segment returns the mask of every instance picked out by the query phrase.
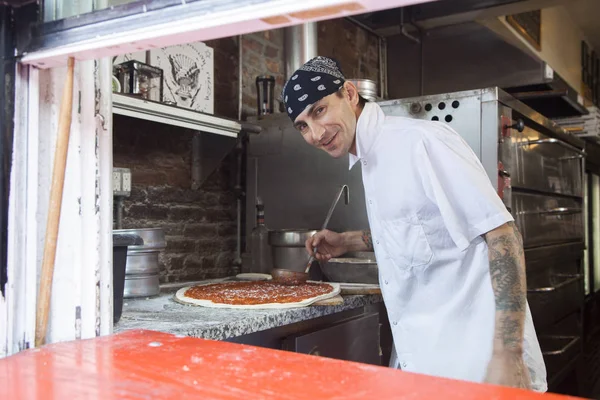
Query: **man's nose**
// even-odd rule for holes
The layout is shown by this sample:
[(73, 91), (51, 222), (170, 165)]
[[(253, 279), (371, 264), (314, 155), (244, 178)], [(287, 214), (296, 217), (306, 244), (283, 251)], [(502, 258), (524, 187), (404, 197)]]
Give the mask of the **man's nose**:
[(318, 126), (314, 126), (312, 131), (313, 133), (313, 143), (317, 146), (325, 135), (326, 130), (324, 127), (320, 126), (316, 125)]

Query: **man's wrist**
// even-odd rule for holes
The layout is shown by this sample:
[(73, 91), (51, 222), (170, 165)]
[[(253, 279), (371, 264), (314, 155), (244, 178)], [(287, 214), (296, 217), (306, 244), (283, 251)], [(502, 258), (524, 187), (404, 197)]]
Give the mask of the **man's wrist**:
[(505, 357), (512, 357), (519, 356), (519, 357), (523, 355), (523, 347), (521, 346), (510, 346), (512, 347), (501, 346), (495, 345), (493, 349), (492, 357), (496, 358)]
[(351, 231), (342, 233), (343, 244), (347, 251), (368, 251), (372, 250), (372, 243), (369, 247), (370, 239), (371, 241), (370, 231)]

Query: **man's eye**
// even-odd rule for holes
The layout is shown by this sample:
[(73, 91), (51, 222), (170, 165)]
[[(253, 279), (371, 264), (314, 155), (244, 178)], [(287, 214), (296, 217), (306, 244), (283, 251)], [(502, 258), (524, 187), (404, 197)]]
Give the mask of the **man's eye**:
[(325, 107), (320, 107), (315, 110), (315, 115), (318, 115), (322, 113), (325, 109)]
[(303, 133), (304, 132), (306, 131), (307, 127), (307, 125), (306, 124), (302, 124), (298, 126), (299, 131)]

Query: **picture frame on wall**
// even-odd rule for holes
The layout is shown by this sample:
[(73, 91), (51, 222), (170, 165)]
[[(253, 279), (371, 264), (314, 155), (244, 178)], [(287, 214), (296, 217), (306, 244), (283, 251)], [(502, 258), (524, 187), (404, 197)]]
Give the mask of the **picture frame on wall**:
[(522, 37), (538, 51), (541, 51), (542, 47), (541, 39), (542, 19), (542, 13), (540, 9), (532, 11), (516, 14), (506, 16), (506, 20), (510, 26), (514, 28)]
[(214, 53), (213, 49), (200, 42), (186, 44), (154, 49), (150, 50), (150, 64), (163, 70), (164, 87), (163, 92), (163, 102), (172, 103), (178, 106), (209, 114), (214, 114)]

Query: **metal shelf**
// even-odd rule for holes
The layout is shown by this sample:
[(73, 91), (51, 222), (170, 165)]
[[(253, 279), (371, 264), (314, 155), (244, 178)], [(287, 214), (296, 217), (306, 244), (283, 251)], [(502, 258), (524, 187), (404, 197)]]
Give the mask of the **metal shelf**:
[(161, 123), (191, 129), (197, 131), (211, 133), (231, 137), (237, 137), (242, 128), (239, 122), (174, 106), (164, 104), (145, 100), (121, 94), (112, 93), (112, 101), (113, 114), (117, 114)]

